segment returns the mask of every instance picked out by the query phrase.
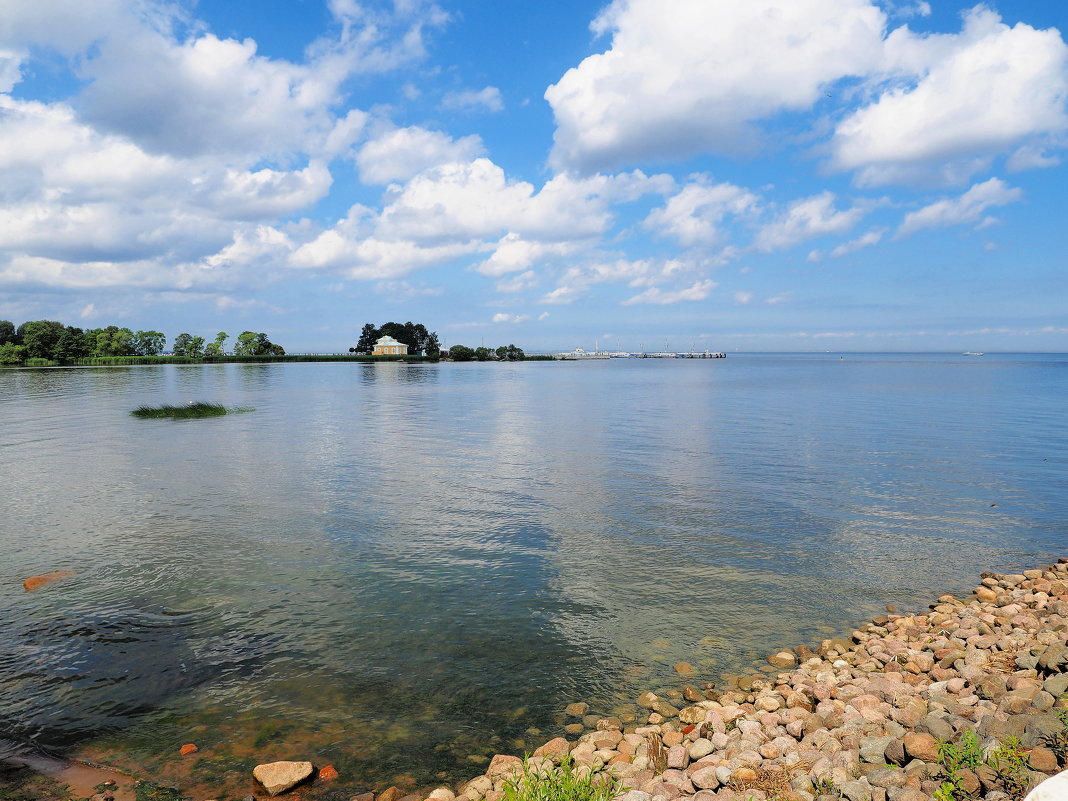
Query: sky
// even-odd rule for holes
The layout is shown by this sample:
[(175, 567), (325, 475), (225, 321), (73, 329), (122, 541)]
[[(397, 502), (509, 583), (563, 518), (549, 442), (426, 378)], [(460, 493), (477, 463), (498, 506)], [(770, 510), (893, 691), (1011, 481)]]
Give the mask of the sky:
[(532, 351), (602, 348), (747, 351), (1068, 351), (1068, 174), (1068, 3), (1051, 0), (976, 5), (946, 0), (545, 0), (522, 3), (474, 0), (4, 0), (0, 21), (0, 319), (53, 319), (86, 328), (114, 324), (168, 334), (262, 331), (290, 352), (342, 352), (354, 345), (364, 322), (421, 321), (448, 345), (515, 344)]

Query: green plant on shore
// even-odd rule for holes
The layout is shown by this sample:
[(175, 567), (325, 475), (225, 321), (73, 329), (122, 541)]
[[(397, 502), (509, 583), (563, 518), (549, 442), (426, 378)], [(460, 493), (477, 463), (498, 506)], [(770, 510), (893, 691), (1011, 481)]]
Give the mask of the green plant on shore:
[(977, 797), (965, 788), (961, 774), (963, 770), (975, 771), (984, 766), (994, 771), (998, 781), (1010, 796), (1021, 797), (1029, 781), (1026, 753), (1017, 737), (1009, 737), (991, 753), (989, 757), (984, 757), (979, 738), (974, 731), (969, 730), (962, 733), (957, 742), (939, 742), (939, 762), (946, 774), (946, 779), (932, 797), (937, 801), (960, 801)]
[(1029, 782), (1029, 774), (1026, 754), (1018, 738), (1014, 736), (1006, 737), (1006, 742), (994, 751), (988, 761), (988, 765), (995, 770), (999, 780), (1007, 793), (1014, 797), (1022, 797)]
[(951, 775), (962, 769), (973, 770), (984, 763), (981, 745), (978, 737), (974, 731), (968, 730), (963, 732), (956, 743), (948, 742), (942, 742), (938, 744), (939, 762), (947, 772)]
[(608, 801), (620, 792), (621, 784), (608, 774), (596, 774), (576, 766), (571, 757), (565, 757), (558, 767), (532, 764), (529, 758), (525, 759), (518, 774), (505, 782), (503, 801)]
[(224, 415), (230, 412), (236, 412), (251, 411), (247, 408), (227, 409), (224, 405), (205, 402), (191, 402), (185, 405), (176, 405), (166, 404), (154, 407), (144, 406), (139, 407), (131, 412), (133, 416), (144, 419), (193, 419)]
[(934, 794), (935, 801), (959, 801), (973, 796), (963, 785), (960, 771), (965, 770), (973, 771), (985, 763), (979, 738), (973, 730), (964, 731), (956, 743), (945, 741), (938, 744), (939, 762), (947, 775), (947, 779)]

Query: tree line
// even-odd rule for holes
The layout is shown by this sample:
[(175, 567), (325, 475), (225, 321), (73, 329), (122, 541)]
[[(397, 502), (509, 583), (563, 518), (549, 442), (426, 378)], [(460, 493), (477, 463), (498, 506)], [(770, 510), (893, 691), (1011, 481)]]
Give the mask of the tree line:
[[(85, 330), (56, 321), (42, 320), (24, 322), (16, 328), (11, 321), (0, 320), (0, 364), (18, 364), (32, 358), (64, 362), (82, 358), (128, 356), (157, 356), (164, 353), (168, 338), (161, 332), (153, 330), (137, 331), (113, 325)], [(284, 348), (269, 341), (265, 333), (245, 331), (235, 341), (232, 353), (226, 353), (225, 344), (230, 335), (220, 331), (213, 341), (205, 344), (204, 338), (183, 332), (176, 337), (172, 349), (173, 355), (194, 358), (217, 357), (227, 355), (242, 356), (285, 355)]]
[(520, 361), (526, 358), (524, 351), (513, 344), (492, 349), (483, 346), (473, 349), (463, 345), (455, 345), (450, 347), (448, 351), (448, 359), (452, 361)]

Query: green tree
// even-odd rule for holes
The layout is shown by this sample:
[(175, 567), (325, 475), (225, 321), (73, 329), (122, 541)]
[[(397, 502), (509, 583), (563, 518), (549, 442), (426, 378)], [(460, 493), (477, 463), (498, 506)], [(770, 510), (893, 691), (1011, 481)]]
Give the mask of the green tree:
[(193, 338), (191, 334), (183, 332), (177, 335), (172, 346), (172, 354), (175, 356), (183, 357), (188, 355), (188, 348)]
[(507, 346), (501, 346), (496, 349), (496, 355), (498, 360), (507, 361), (517, 361), (525, 359), (525, 354), (522, 349), (518, 348), (512, 343)]
[(151, 331), (137, 331), (133, 337), (133, 346), (136, 354), (147, 356), (159, 355), (163, 351), (166, 341), (166, 336), (161, 332)]
[(13, 342), (4, 342), (0, 347), (0, 364), (5, 365), (20, 364), (25, 358), (25, 349), (22, 345), (18, 345)]
[(467, 346), (461, 345), (453, 345), (448, 351), (450, 360), (459, 362), (462, 361), (470, 361), (475, 359), (475, 351)]
[(0, 345), (7, 344), (18, 344), (16, 337), (16, 329), (12, 322), (7, 320), (0, 320)]
[(56, 345), (55, 354), (56, 359), (67, 361), (90, 356), (92, 351), (91, 345), (84, 331), (80, 328), (72, 326), (66, 326)]
[(285, 351), (281, 346), (272, 344), (264, 332), (259, 333), (246, 331), (239, 336), (234, 349), (234, 355), (243, 356), (285, 355)]
[(490, 349), (483, 346), (475, 348), (474, 353), (475, 359), (479, 361), (488, 361), (494, 359), (494, 354)]
[(380, 336), (377, 327), (372, 323), (366, 323), (363, 327), (358, 341), (355, 347), (352, 351), (356, 353), (365, 354), (370, 354), (373, 350), (374, 344)]
[(197, 336), (192, 336), (188, 342), (185, 349), (185, 355), (190, 358), (202, 358), (204, 354), (204, 345), (205, 341), (203, 337)]
[(65, 326), (58, 321), (40, 320), (25, 322), (19, 329), (22, 344), (27, 358), (54, 359), (57, 345), (65, 330)]
[(134, 333), (128, 328), (122, 328), (112, 325), (102, 329), (94, 329), (89, 332), (93, 356), (127, 356), (135, 354), (134, 345)]
[(435, 359), (440, 357), (440, 344), (436, 332), (430, 332), (427, 339), (426, 346), (424, 350), (424, 355)]
[(219, 332), (213, 342), (207, 344), (205, 348), (205, 357), (217, 357), (225, 355), (225, 350), (224, 346), (225, 342), (228, 338), (227, 332)]

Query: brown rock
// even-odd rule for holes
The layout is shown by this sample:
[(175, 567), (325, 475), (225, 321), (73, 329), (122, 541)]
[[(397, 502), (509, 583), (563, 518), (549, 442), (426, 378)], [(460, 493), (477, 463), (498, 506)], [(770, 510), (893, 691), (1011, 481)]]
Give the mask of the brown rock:
[[(534, 756), (543, 756), (553, 761), (555, 764), (559, 764), (570, 752), (570, 744), (565, 738), (558, 737), (551, 740), (538, 748), (534, 752)], [(514, 757), (512, 759), (519, 759)]]
[(199, 750), (197, 746), (193, 743), (189, 743), (181, 746), (179, 750), (180, 755), (187, 755), (195, 753)]
[[(311, 776), (313, 769), (312, 763), (308, 762), (280, 761), (258, 765), (254, 768), (253, 773), (255, 779), (260, 782), (271, 796), (277, 795), (288, 790)], [(389, 801), (396, 801), (396, 799), (389, 799)]]
[(962, 769), (956, 773), (957, 781), (968, 797), (973, 797), (978, 794), (981, 789), (981, 783), (977, 774), (967, 769)]
[(903, 739), (904, 750), (909, 756), (927, 763), (936, 763), (938, 759), (938, 741), (930, 734), (915, 732), (910, 732), (905, 735)]
[(376, 801), (399, 801), (405, 794), (403, 790), (395, 786), (391, 786), (377, 796)]
[(1045, 773), (1054, 773), (1058, 771), (1059, 767), (1057, 756), (1053, 751), (1045, 747), (1040, 746), (1032, 748), (1028, 761), (1030, 766), (1035, 770)]
[(684, 677), (689, 677), (695, 675), (696, 669), (692, 664), (685, 662), (679, 662), (674, 665), (674, 669), (677, 674)]
[(660, 699), (656, 694), (650, 691), (646, 691), (639, 695), (637, 699), (638, 705), (651, 710)]
[(688, 685), (683, 688), (683, 698), (690, 703), (697, 703), (708, 699), (705, 693), (692, 685)]
[(767, 659), (768, 663), (775, 667), (786, 669), (795, 667), (797, 664), (797, 656), (791, 651), (787, 650), (783, 650), (771, 655)]
[(360, 794), (350, 797), (349, 801), (375, 801), (374, 793), (369, 792), (364, 793)]
[(698, 724), (704, 722), (706, 715), (706, 710), (698, 706), (688, 706), (679, 711), (679, 718), (683, 723), (690, 724)]
[(684, 739), (684, 736), (681, 732), (669, 730), (663, 732), (662, 739), (664, 744), (669, 747), (673, 747), (682, 743)]
[(518, 757), (510, 755), (500, 754), (496, 754), (491, 760), (489, 765), (486, 771), (486, 775), (493, 779), (506, 774), (510, 774), (521, 766), (523, 760)]
[(587, 714), (589, 708), (588, 704), (581, 702), (568, 704), (565, 708), (565, 714), (574, 717), (582, 717)]
[(653, 707), (654, 711), (667, 719), (677, 716), (679, 712), (679, 709), (662, 700), (658, 700)]
[(322, 780), (329, 781), (339, 778), (339, 774), (335, 767), (331, 765), (327, 765), (320, 769), (318, 773), (318, 778)]
[(891, 763), (902, 766), (905, 762), (905, 752), (903, 742), (899, 739), (893, 739), (887, 746), (884, 753), (886, 760)]
[(758, 776), (757, 772), (753, 769), (749, 767), (742, 767), (733, 771), (731, 775), (732, 781), (738, 784), (753, 782), (757, 780)]
[(23, 586), (26, 591), (34, 591), (45, 585), (67, 578), (73, 577), (75, 573), (69, 570), (57, 570), (48, 573), (28, 578), (23, 582)]

